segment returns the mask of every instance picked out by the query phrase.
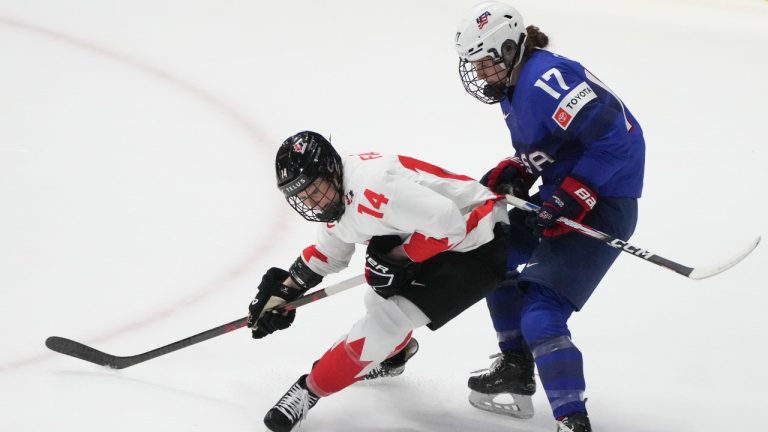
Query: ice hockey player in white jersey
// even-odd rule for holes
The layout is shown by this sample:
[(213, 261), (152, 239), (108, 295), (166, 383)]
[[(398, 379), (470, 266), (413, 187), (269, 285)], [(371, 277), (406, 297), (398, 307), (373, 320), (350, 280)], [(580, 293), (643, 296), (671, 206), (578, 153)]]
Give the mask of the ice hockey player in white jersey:
[(283, 315), (271, 309), (295, 298), (320, 283), (324, 276), (346, 269), (357, 244), (367, 244), (365, 267), (366, 282), (371, 288), (365, 298), (366, 314), (293, 384), (265, 416), (264, 423), (273, 432), (289, 432), (320, 399), (330, 396), (361, 379), (408, 346), (413, 329), (424, 326), (435, 330), (487, 295), (504, 277), (506, 265), (505, 232), (508, 218), (503, 198), (469, 177), (453, 173), (423, 161), (405, 156), (364, 153), (341, 158), (325, 137), (305, 130), (288, 138), (277, 151), (276, 168), (278, 186), (293, 209), (306, 219), (320, 223), (316, 243), (305, 248), (287, 270), (274, 267), (266, 272), (249, 307), (249, 325), (255, 339), (290, 326), (295, 317), (295, 311)]

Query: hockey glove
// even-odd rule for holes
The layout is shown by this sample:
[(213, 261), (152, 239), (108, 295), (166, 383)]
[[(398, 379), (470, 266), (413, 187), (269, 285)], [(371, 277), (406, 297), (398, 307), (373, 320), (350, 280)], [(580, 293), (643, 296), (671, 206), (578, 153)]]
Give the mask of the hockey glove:
[(532, 216), (530, 224), (536, 234), (540, 237), (554, 238), (569, 232), (573, 229), (558, 222), (557, 218), (563, 217), (580, 223), (585, 216), (597, 203), (597, 195), (588, 186), (572, 177), (566, 177), (562, 184), (554, 193), (550, 199), (544, 202), (538, 213)]
[(252, 337), (256, 339), (262, 338), (276, 331), (288, 328), (295, 319), (295, 310), (287, 313), (280, 313), (273, 309), (289, 301), (295, 300), (304, 292), (300, 289), (287, 286), (282, 283), (291, 275), (287, 271), (273, 267), (265, 273), (258, 287), (258, 292), (255, 298), (250, 304), (247, 326), (252, 329)]
[(394, 235), (387, 236), (379, 236), (373, 237), (370, 241), (366, 252), (365, 273), (366, 283), (373, 288), (375, 292), (384, 298), (388, 298), (399, 293), (402, 288), (410, 284), (417, 269), (417, 264), (411, 261), (401, 262), (396, 262), (388, 257), (388, 252), (402, 243), (401, 237)]
[(529, 197), (528, 191), (532, 186), (535, 180), (528, 172), (522, 161), (517, 157), (510, 157), (503, 160), (495, 167), (490, 170), (481, 178), (480, 183), (487, 187), (494, 192), (500, 194), (505, 194), (510, 193), (516, 196), (526, 199)]

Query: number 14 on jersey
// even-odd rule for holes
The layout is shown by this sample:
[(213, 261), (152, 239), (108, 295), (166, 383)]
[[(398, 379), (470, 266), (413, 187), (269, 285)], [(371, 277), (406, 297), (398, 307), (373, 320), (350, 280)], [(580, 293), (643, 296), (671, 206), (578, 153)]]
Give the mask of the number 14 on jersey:
[(381, 208), (389, 202), (389, 199), (384, 195), (373, 191), (369, 189), (365, 189), (363, 193), (364, 196), (370, 205), (370, 207), (363, 204), (364, 203), (359, 203), (357, 207), (358, 212), (370, 215), (376, 218), (383, 218), (384, 214), (383, 213)]

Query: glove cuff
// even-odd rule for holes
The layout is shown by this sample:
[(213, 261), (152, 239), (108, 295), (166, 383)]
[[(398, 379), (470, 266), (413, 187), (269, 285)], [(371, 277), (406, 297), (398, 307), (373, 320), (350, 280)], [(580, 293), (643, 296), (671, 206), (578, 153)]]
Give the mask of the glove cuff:
[(299, 255), (289, 269), (290, 275), (294, 282), (304, 291), (314, 287), (321, 283), (324, 277), (320, 275), (312, 270), (303, 260)]
[(578, 203), (585, 211), (589, 211), (596, 205), (598, 196), (590, 187), (573, 177), (569, 176), (568, 175), (562, 183), (560, 188)]

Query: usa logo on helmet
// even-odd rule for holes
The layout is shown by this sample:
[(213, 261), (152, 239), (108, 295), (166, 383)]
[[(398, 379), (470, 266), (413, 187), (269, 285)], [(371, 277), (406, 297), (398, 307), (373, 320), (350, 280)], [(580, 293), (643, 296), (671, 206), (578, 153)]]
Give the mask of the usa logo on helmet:
[(479, 30), (482, 30), (484, 26), (488, 23), (488, 20), (491, 15), (491, 13), (487, 11), (484, 11), (476, 20), (478, 27)]

